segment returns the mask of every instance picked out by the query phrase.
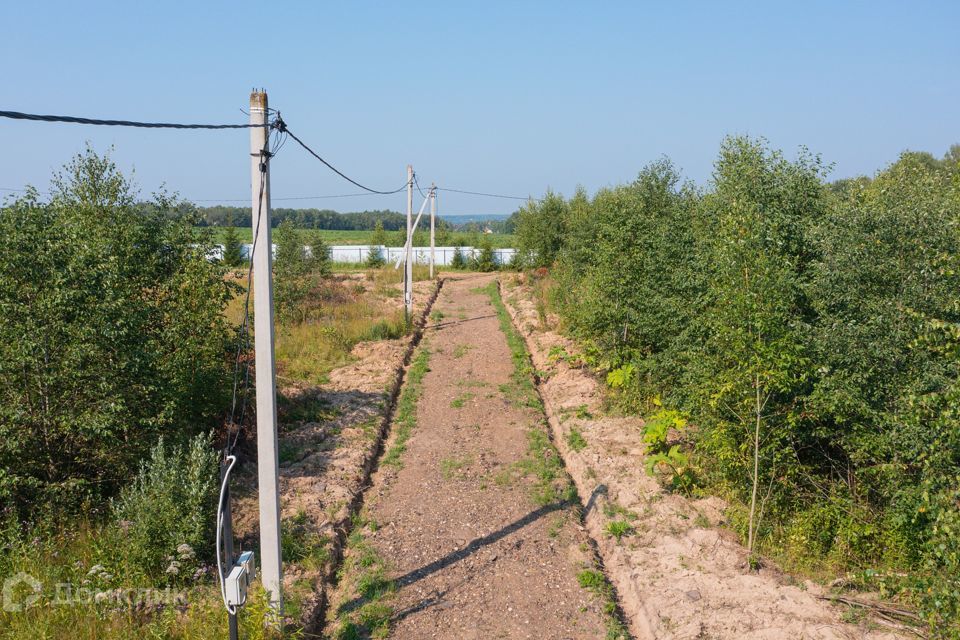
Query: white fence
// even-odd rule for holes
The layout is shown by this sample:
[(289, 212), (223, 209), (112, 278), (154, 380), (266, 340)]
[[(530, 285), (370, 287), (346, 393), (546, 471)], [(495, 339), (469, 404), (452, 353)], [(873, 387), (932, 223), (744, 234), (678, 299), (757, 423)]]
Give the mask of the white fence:
[[(334, 245), (329, 247), (329, 253), (332, 261), (344, 263), (365, 263), (372, 249), (379, 252), (387, 263), (394, 263), (401, 258), (403, 247), (391, 247), (371, 245)], [(435, 254), (436, 265), (448, 266), (452, 263), (457, 247), (435, 247)], [(498, 264), (509, 264), (517, 251), (512, 248), (493, 249), (494, 259)], [(413, 247), (414, 264), (429, 264), (430, 258), (430, 247)], [(479, 256), (481, 249), (477, 247), (460, 247), (459, 249), (465, 260), (471, 260)], [(221, 259), (223, 252), (223, 245), (216, 245), (210, 255), (210, 259)], [(242, 252), (245, 258), (249, 257), (253, 244), (242, 244)], [(275, 243), (272, 247), (274, 257), (276, 253)], [(305, 246), (305, 251), (309, 254), (310, 248)]]
[[(330, 247), (331, 260), (335, 262), (356, 263), (366, 262), (371, 251), (379, 251), (381, 256), (389, 263), (394, 263), (402, 257), (403, 247), (392, 247), (369, 245), (341, 245)], [(451, 265), (457, 247), (435, 247), (435, 260), (437, 265)], [(498, 264), (509, 264), (517, 250), (511, 248), (493, 249), (494, 259)], [(429, 264), (430, 258), (430, 247), (413, 247), (414, 264)], [(479, 256), (481, 249), (476, 247), (459, 247), (460, 252), (467, 261)]]

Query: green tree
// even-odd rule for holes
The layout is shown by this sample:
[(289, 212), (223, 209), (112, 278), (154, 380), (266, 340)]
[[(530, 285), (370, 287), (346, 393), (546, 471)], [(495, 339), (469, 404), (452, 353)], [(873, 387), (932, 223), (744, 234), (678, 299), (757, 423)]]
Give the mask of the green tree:
[(394, 232), (388, 235), (386, 245), (394, 247), (403, 247), (406, 242), (406, 230), (405, 229), (398, 229)]
[(549, 191), (541, 201), (531, 201), (524, 205), (517, 214), (516, 229), (518, 248), (524, 255), (524, 263), (536, 267), (548, 267), (552, 265), (564, 244), (566, 230), (567, 204), (561, 196)]
[(436, 224), (435, 231), (435, 241), (437, 246), (447, 246), (451, 239), (451, 233), (449, 225), (446, 221), (439, 219)]
[(766, 502), (798, 439), (794, 429), (800, 417), (795, 401), (803, 392), (810, 359), (802, 325), (809, 315), (803, 293), (804, 264), (808, 257), (804, 237), (804, 223), (822, 216), (822, 169), (818, 160), (805, 155), (792, 164), (760, 143), (743, 137), (725, 140), (714, 173), (715, 190), (704, 201), (713, 224), (710, 230), (708, 295), (709, 303), (703, 318), (709, 331), (701, 369), (703, 436), (700, 446), (717, 462), (719, 470), (750, 506), (746, 529), (748, 550), (754, 551)]
[(680, 185), (680, 176), (665, 159), (643, 168), (634, 184), (600, 191), (591, 204), (582, 190), (569, 202), (570, 232), (558, 260), (559, 298), (576, 331), (587, 337), (611, 368), (630, 365), (636, 394), (648, 396), (675, 390), (689, 327), (702, 311), (698, 302), (703, 298), (704, 281), (697, 237), (703, 230), (699, 195), (691, 185)]
[(497, 270), (498, 266), (495, 257), (491, 241), (485, 237), (480, 242), (480, 250), (473, 261), (473, 268), (478, 271), (483, 272), (489, 272)]
[(223, 264), (229, 267), (237, 267), (244, 263), (243, 247), (238, 233), (235, 227), (231, 225), (226, 228), (223, 237)]
[(385, 246), (387, 242), (387, 236), (382, 221), (378, 220), (376, 223), (370, 238), (370, 245)]
[(366, 266), (373, 269), (380, 268), (385, 265), (385, 259), (383, 255), (383, 251), (379, 245), (372, 245), (369, 250), (365, 262)]
[(452, 269), (460, 270), (465, 269), (467, 265), (467, 261), (460, 246), (457, 245), (452, 256), (450, 265)]
[(386, 245), (387, 241), (387, 235), (384, 229), (382, 221), (378, 220), (370, 239), (370, 247), (365, 261), (368, 268), (381, 268), (385, 263), (382, 247)]
[[(910, 524), (917, 509), (922, 475), (915, 463), (939, 437), (902, 418), (913, 410), (911, 398), (943, 389), (952, 377), (955, 363), (933, 351), (914, 347), (924, 327), (914, 317), (931, 317), (947, 323), (960, 322), (960, 312), (955, 305), (955, 292), (960, 289), (960, 277), (953, 258), (960, 253), (960, 239), (954, 229), (960, 217), (960, 201), (949, 171), (909, 152), (853, 196), (836, 204), (812, 233), (819, 253), (808, 290), (817, 318), (812, 333), (817, 375), (805, 409), (818, 422), (819, 439), (848, 470), (844, 477), (844, 492), (873, 523), (873, 531), (891, 534), (883, 543), (875, 536), (860, 543), (891, 551), (908, 548), (919, 532)], [(868, 514), (887, 514), (881, 519)]]
[(309, 250), (310, 254), (307, 263), (307, 272), (325, 277), (330, 275), (332, 268), (329, 248), (320, 235), (316, 232), (309, 246)]
[(303, 318), (303, 302), (310, 290), (310, 284), (304, 276), (308, 273), (309, 267), (302, 234), (290, 220), (285, 220), (277, 227), (273, 236), (276, 247), (274, 261), (274, 295), (277, 318), (284, 322)]
[[(954, 640), (960, 638), (960, 586), (960, 489), (960, 414), (956, 411), (960, 403), (960, 322), (924, 317), (916, 345), (932, 359), (945, 363), (948, 382), (938, 390), (912, 395), (909, 403), (910, 409), (900, 425), (905, 432), (903, 438), (907, 445), (903, 460), (896, 465), (907, 473), (908, 481), (895, 494), (904, 505), (896, 504), (888, 511), (899, 514), (893, 521), (909, 526), (910, 531), (901, 531), (915, 546), (919, 558), (916, 564), (922, 569), (921, 578), (915, 586), (924, 619), (929, 623), (933, 637)], [(946, 258), (942, 271), (953, 271), (960, 267), (958, 253)], [(960, 310), (960, 296), (954, 293), (953, 309)]]

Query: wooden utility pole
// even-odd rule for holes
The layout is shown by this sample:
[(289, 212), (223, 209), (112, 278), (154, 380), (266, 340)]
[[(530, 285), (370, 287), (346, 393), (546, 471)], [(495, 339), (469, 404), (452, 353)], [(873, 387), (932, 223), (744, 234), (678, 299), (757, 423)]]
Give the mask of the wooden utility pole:
[(436, 190), (435, 183), (432, 183), (430, 193), (431, 202), (430, 215), (430, 279), (434, 279), (435, 259), (435, 225), (436, 203)]
[(413, 239), (412, 217), (413, 199), (413, 170), (412, 165), (407, 165), (407, 244), (405, 258), (405, 277), (404, 282), (405, 310), (406, 318), (408, 325), (413, 316), (413, 263), (412, 259), (413, 253), (412, 249)]
[[(254, 315), (257, 449), (260, 532), (260, 562), (263, 588), (268, 592), (271, 606), (281, 622), (282, 598), (277, 418), (274, 341), (274, 324), (269, 163), (269, 129), (265, 126), (251, 127), (250, 148), (252, 200)], [(268, 96), (265, 91), (254, 91), (250, 97), (250, 123), (254, 125), (268, 125)]]

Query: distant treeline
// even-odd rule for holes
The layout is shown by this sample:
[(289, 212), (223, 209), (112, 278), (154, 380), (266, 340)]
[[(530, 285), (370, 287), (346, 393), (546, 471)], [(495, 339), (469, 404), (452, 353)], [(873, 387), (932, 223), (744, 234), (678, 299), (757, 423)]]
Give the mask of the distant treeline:
[[(327, 209), (307, 209), (275, 208), (270, 211), (274, 228), (288, 219), (297, 228), (333, 230), (373, 230), (377, 222), (381, 222), (385, 230), (398, 230), (406, 227), (406, 215), (390, 210), (379, 210), (343, 213)], [(214, 206), (197, 208), (200, 214), (200, 226), (251, 226), (251, 207)]]
[[(406, 228), (406, 214), (390, 210), (377, 210), (341, 213), (330, 209), (313, 209), (273, 208), (271, 212), (271, 222), (274, 227), (289, 219), (295, 228), (330, 230), (374, 230), (377, 222), (381, 222), (385, 230), (392, 231)], [(251, 226), (251, 207), (236, 207), (219, 205), (211, 207), (197, 207), (202, 227)], [(513, 233), (516, 214), (505, 220), (496, 220), (459, 224), (454, 220), (438, 217), (437, 225), (439, 229), (482, 232), (486, 227), (495, 233)]]

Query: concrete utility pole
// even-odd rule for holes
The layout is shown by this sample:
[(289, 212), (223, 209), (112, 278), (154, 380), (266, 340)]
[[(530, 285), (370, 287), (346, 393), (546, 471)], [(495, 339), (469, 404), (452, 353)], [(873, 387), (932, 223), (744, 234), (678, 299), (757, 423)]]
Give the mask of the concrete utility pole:
[[(282, 610), (282, 598), (277, 418), (275, 373), (271, 219), (268, 145), (269, 129), (263, 126), (251, 128), (250, 148), (252, 201), (254, 314), (256, 404), (260, 538), (261, 542), (260, 561), (263, 588), (268, 591), (271, 606), (278, 615)], [(256, 125), (268, 125), (268, 99), (265, 91), (254, 91), (250, 97), (250, 123)]]
[(413, 242), (412, 212), (413, 204), (413, 170), (412, 165), (407, 165), (407, 245), (405, 259), (405, 285), (404, 287), (406, 319), (409, 324), (413, 315), (413, 263), (412, 258), (413, 254), (413, 250), (412, 246)]
[(431, 188), (430, 195), (431, 201), (430, 216), (430, 279), (434, 279), (435, 257), (435, 225), (436, 203), (436, 190), (435, 183), (431, 183)]

